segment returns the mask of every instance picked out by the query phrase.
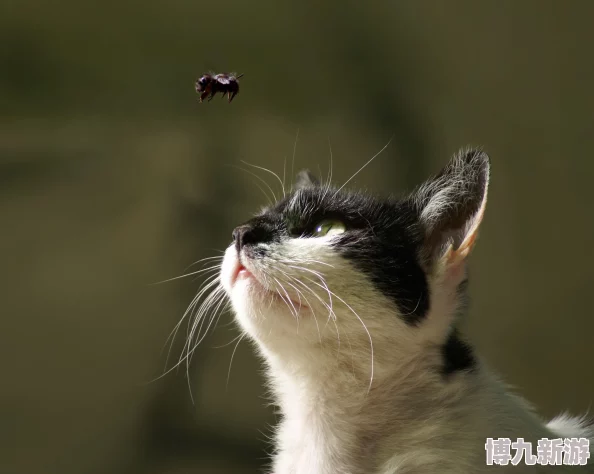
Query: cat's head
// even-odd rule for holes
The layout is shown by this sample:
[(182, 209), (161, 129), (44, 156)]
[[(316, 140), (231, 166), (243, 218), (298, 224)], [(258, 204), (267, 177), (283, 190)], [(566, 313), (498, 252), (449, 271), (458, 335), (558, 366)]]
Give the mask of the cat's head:
[(294, 190), (281, 200), (233, 230), (233, 242), (226, 251), (221, 276), (221, 280), (243, 329), (266, 349), (275, 352), (308, 350), (313, 347), (367, 347), (373, 342), (387, 341), (391, 351), (406, 350), (423, 343), (445, 344), (461, 298), (460, 289), (464, 286), (466, 258), (473, 246), (485, 208), (489, 176), (489, 158), (481, 151), (471, 150), (457, 154), (440, 173), (426, 182), (409, 195), (399, 199), (383, 199), (363, 193), (334, 188), (321, 184), (307, 172), (300, 173)]

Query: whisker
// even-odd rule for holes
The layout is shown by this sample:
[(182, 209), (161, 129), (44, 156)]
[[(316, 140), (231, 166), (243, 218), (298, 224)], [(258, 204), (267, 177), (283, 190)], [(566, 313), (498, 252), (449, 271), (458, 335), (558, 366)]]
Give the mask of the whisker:
[[(298, 293), (299, 297), (303, 296), (303, 297), (312, 313), (317, 328), (319, 339), (320, 344), (322, 344), (322, 341), (320, 329), (313, 307), (309, 301), (305, 296), (298, 288), (291, 284), (292, 283), (287, 282), (287, 284), (294, 288), (297, 293)], [(297, 282), (299, 282), (299, 280), (289, 275), (287, 275), (288, 277)]]
[(286, 169), (286, 160), (287, 162), (286, 155), (284, 156), (283, 167), (283, 178), (282, 182), (283, 192), (283, 196), (285, 196), (284, 190), (285, 188)]
[[(298, 318), (298, 313), (292, 302), (292, 301), (289, 295), (286, 290), (278, 280), (279, 279), (273, 278), (286, 295), (287, 299), (286, 301), (285, 301), (288, 306), (290, 305), (290, 310), (292, 307), (292, 314), (296, 317), (294, 318)], [(280, 297), (284, 300), (283, 296), (279, 294)]]
[(405, 314), (401, 314), (401, 316), (408, 316), (414, 314), (417, 310), (419, 306), (421, 301), (424, 294), (422, 291), (421, 293), (414, 309), (410, 312)]
[[(185, 272), (186, 271), (190, 268), (198, 264), (206, 262), (206, 261), (218, 259), (222, 261), (224, 257), (224, 255), (219, 255), (217, 256), (211, 256), (200, 259), (187, 266), (183, 271)], [(213, 250), (221, 253), (224, 254), (224, 251), (213, 249)]]
[[(224, 300), (224, 290), (220, 284), (208, 295), (194, 316), (192, 326), (187, 338), (187, 342), (186, 346), (189, 350), (197, 330), (197, 337), (201, 342), (200, 334), (204, 325), (205, 317), (206, 313), (210, 311), (217, 304)], [(207, 329), (212, 322), (212, 316)]]
[[(320, 331), (320, 327), (318, 324), (318, 319), (316, 315), (312, 305), (302, 291), (290, 282), (286, 281), (285, 283), (290, 286), (296, 291), (299, 298), (299, 303), (301, 306), (301, 299), (302, 295), (314, 318), (314, 320), (318, 329), (318, 336), (320, 340), (320, 345), (322, 342), (322, 335)], [(284, 271), (279, 268), (278, 270), (290, 280), (297, 283), (301, 283), (298, 279), (290, 275)], [(319, 298), (314, 292), (310, 292), (315, 296)]]
[[(222, 308), (224, 311), (224, 305), (226, 302), (224, 291), (221, 286), (220, 298), (218, 298), (218, 302), (210, 318), (210, 320), (201, 338), (196, 342), (195, 346), (198, 346), (204, 339), (208, 334), (208, 333), (216, 317), (218, 321), (217, 315), (219, 316), (223, 311), (219, 312)], [(216, 327), (216, 324), (212, 327)]]
[(287, 264), (287, 265), (292, 264), (296, 262), (305, 264), (314, 263), (332, 268), (335, 268), (335, 266), (326, 262), (321, 261), (309, 258), (305, 259), (303, 259), (295, 257), (296, 258), (288, 259), (279, 259), (275, 260), (280, 263)]
[(316, 285), (320, 286), (325, 289), (329, 297), (330, 304), (332, 305), (331, 291), (329, 289), (323, 277), (320, 273), (305, 267), (294, 265), (290, 265), (292, 269), (293, 268), (299, 270), (306, 271), (313, 274), (314, 275), (318, 278), (319, 278), (323, 285), (318, 284), (316, 281)]
[(267, 172), (271, 174), (278, 180), (281, 185), (283, 193), (283, 197), (286, 195), (283, 181), (280, 178), (276, 173), (264, 167), (252, 164), (247, 162), (243, 160), (239, 160), (243, 163), (247, 165)]
[(336, 191), (334, 195), (335, 195), (342, 189), (355, 177), (368, 165), (387, 148), (390, 144), (394, 137), (395, 136), (392, 136), (386, 145), (377, 153), (369, 160), (358, 170)]
[[(363, 327), (369, 339), (370, 344), (371, 360), (371, 367), (370, 380), (368, 390), (368, 394), (371, 389), (374, 376), (374, 351), (372, 338), (370, 333), (367, 327), (362, 319), (354, 310), (349, 304), (333, 292), (331, 292), (333, 296), (343, 303), (355, 316), (359, 321)], [(313, 282), (316, 284), (318, 282)]]
[(273, 205), (273, 201), (271, 200), (270, 199), (264, 189), (256, 182), (252, 181), (254, 185), (256, 185), (261, 192), (266, 196), (267, 201), (269, 205)]
[[(170, 368), (165, 370), (162, 374), (155, 378), (149, 381), (150, 384), (164, 377), (177, 368), (182, 364), (185, 359), (186, 361), (189, 354), (189, 351), (185, 357), (180, 357), (179, 361), (175, 365)], [(191, 311), (191, 308), (189, 307), (184, 314), (174, 330), (174, 338), (181, 323), (187, 314)], [(184, 347), (184, 350), (182, 350), (182, 354), (188, 345), (187, 341)], [(196, 302), (192, 303), (195, 307)], [(170, 335), (168, 339), (172, 337)], [(206, 287), (203, 291), (207, 289)], [(168, 356), (169, 359), (169, 353)], [(170, 349), (171, 351), (171, 346)]]
[[(308, 286), (304, 283), (297, 279), (294, 279), (296, 283), (298, 283), (311, 293), (317, 300), (318, 299), (324, 308), (328, 309), (328, 317), (324, 329), (324, 331), (330, 321), (332, 321), (336, 329), (337, 334), (338, 348), (338, 354), (340, 350), (340, 338), (337, 324), (336, 322), (337, 318), (332, 306), (332, 301), (330, 296), (330, 304), (327, 303)], [(320, 336), (320, 331), (316, 316), (312, 306), (310, 304), (310, 307), (314, 316), (317, 328), (319, 334)], [(321, 344), (321, 338), (320, 341)]]
[[(333, 310), (333, 306), (331, 293), (329, 293), (329, 304), (327, 303), (308, 286), (297, 278), (292, 277), (294, 281), (302, 286), (311, 293), (314, 297), (318, 299), (323, 306), (327, 308), (329, 312), (325, 328), (330, 320), (333, 323), (336, 331), (337, 341), (337, 358), (340, 354), (341, 344), (340, 333), (337, 322), (337, 317)], [(354, 373), (354, 362), (352, 348), (350, 344), (350, 340), (347, 333), (347, 341), (349, 342), (349, 346), (351, 350), (351, 362), (353, 369), (353, 375)], [(324, 279), (320, 276), (321, 281), (322, 281), (325, 288), (327, 291), (327, 285)], [(315, 314), (312, 308), (312, 312), (315, 319)], [(319, 327), (318, 325), (318, 332), (320, 335)], [(316, 326), (317, 324), (317, 317), (316, 319)]]
[(188, 353), (191, 343), (194, 339), (194, 334), (197, 328), (200, 332), (204, 322), (204, 318), (202, 317), (216, 302), (222, 295), (223, 291), (219, 279), (209, 282), (208, 288), (205, 287), (201, 292), (202, 294), (216, 284), (215, 288), (214, 288), (202, 302), (199, 308), (194, 313), (194, 309), (196, 306), (198, 301), (193, 302), (188, 311), (192, 311), (192, 316), (188, 321), (188, 328), (186, 334), (186, 340), (178, 364), (182, 362), (185, 358), (183, 354)]
[(217, 265), (210, 267), (193, 272), (170, 278), (168, 279), (153, 283), (149, 285), (152, 286), (169, 282), (184, 278), (191, 276), (200, 274), (201, 273), (216, 270), (220, 270), (220, 264), (217, 264)]
[(323, 289), (328, 292), (329, 296), (331, 295), (337, 299), (345, 305), (355, 316), (359, 321), (367, 334), (369, 341), (370, 345), (371, 365), (370, 380), (368, 389), (368, 393), (370, 390), (373, 382), (374, 374), (374, 349), (371, 334), (368, 329), (366, 325), (362, 319), (348, 303), (329, 289), (323, 278), (319, 273), (307, 268), (303, 267), (295, 266), (296, 269), (298, 269), (309, 272), (313, 274), (322, 280), (325, 284), (321, 284), (316, 281), (309, 278), (305, 277), (307, 280)]
[(227, 375), (226, 386), (226, 390), (228, 390), (228, 386), (229, 382), (231, 369), (234, 356), (237, 349), (240, 343), (243, 339), (245, 337), (246, 333), (242, 333), (239, 337), (239, 339), (236, 344), (233, 350), (230, 361)]
[(323, 187), (325, 188), (322, 197), (320, 198), (320, 202), (322, 202), (325, 198), (331, 187), (333, 171), (333, 154), (330, 139), (328, 136), (328, 140), (330, 155), (329, 159), (330, 159), (328, 174), (326, 183)]
[(171, 344), (170, 344), (165, 364), (166, 369), (169, 359), (170, 355), (174, 342), (176, 336), (183, 321), (189, 313), (190, 314), (194, 307), (198, 302), (201, 297), (210, 287), (216, 283), (216, 279), (217, 275), (212, 275), (206, 279), (200, 287), (205, 287), (199, 290), (198, 294), (194, 297), (192, 301), (182, 316), (179, 321), (171, 332), (165, 342), (163, 350), (171, 338)]
[[(256, 174), (246, 169), (236, 165), (230, 164), (226, 165), (232, 167), (233, 167), (245, 172), (251, 175), (263, 183), (268, 189), (271, 193), (273, 197), (273, 200), (271, 200), (267, 193), (262, 190), (270, 204), (274, 202), (278, 201), (274, 192), (269, 184), (262, 178)], [(258, 187), (261, 189), (259, 185)]]
[[(186, 375), (188, 387), (190, 394), (191, 401), (194, 405), (194, 401), (193, 394), (191, 388), (190, 366), (193, 354), (194, 354), (196, 349), (207, 334), (211, 324), (214, 319), (214, 315), (210, 319), (210, 321), (203, 336), (190, 350), (191, 338), (187, 345), (188, 349), (185, 359), (186, 364)], [(213, 297), (213, 301), (219, 300), (214, 314), (217, 312), (221, 304), (224, 300), (224, 293), (218, 291), (223, 289), (221, 285), (213, 292), (218, 295), (214, 299)], [(222, 299), (217, 297), (222, 294)], [(200, 319), (204, 319), (201, 314)], [(203, 327), (201, 323), (200, 328)]]
[(291, 189), (293, 188), (295, 175), (294, 170), (295, 157), (296, 153), (298, 139), (299, 137), (299, 133), (300, 129), (299, 128), (297, 129), (296, 138), (294, 144), (291, 169)]
[(223, 345), (219, 346), (212, 346), (211, 349), (219, 349), (227, 347), (235, 342), (239, 338), (243, 336), (240, 334), (232, 339), (231, 341)]

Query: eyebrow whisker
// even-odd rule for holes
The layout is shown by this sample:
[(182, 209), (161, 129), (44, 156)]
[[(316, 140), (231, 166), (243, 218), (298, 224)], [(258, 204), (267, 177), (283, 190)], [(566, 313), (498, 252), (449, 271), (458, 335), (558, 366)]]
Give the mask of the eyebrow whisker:
[(389, 146), (392, 141), (394, 137), (395, 136), (392, 136), (386, 145), (370, 159), (358, 170), (333, 194), (335, 195), (341, 190), (355, 177), (366, 167), (378, 156)]

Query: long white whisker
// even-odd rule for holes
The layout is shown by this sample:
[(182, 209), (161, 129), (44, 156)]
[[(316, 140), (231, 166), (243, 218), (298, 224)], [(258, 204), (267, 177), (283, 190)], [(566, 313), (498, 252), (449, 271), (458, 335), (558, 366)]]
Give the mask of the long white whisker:
[[(321, 334), (318, 322), (313, 307), (305, 295), (298, 288), (288, 281), (284, 282), (289, 285), (296, 291), (299, 298), (299, 303), (301, 306), (301, 296), (304, 299), (308, 307), (311, 311), (314, 318), (315, 323), (317, 327), (319, 338), (320, 344), (322, 343)], [(286, 272), (280, 269), (277, 269), (286, 276), (289, 280), (294, 281), (297, 283), (302, 283), (298, 279), (290, 275)], [(315, 293), (311, 292), (316, 296)]]
[(268, 196), (264, 189), (256, 182), (253, 181), (253, 184), (257, 186), (259, 190), (263, 193), (267, 200), (269, 205), (272, 205), (273, 203), (273, 202)]
[(221, 296), (218, 301), (214, 310), (211, 315), (210, 320), (201, 338), (196, 342), (195, 346), (198, 346), (207, 335), (209, 330), (211, 327), (217, 316), (221, 314), (219, 311), (225, 306), (222, 306), (226, 303), (225, 294), (221, 286)]
[(218, 259), (222, 260), (224, 258), (224, 251), (218, 250), (219, 252), (223, 253), (223, 255), (213, 256), (205, 257), (198, 260), (189, 265), (185, 268), (187, 269), (195, 265), (205, 261), (211, 260)]
[(309, 258), (303, 259), (301, 259), (296, 257), (292, 259), (282, 259), (276, 260), (279, 262), (287, 265), (292, 264), (296, 262), (298, 263), (302, 263), (306, 264), (313, 263), (325, 266), (332, 268), (335, 268), (335, 266), (326, 262), (321, 261)]
[[(190, 365), (195, 350), (199, 345), (202, 340), (207, 334), (209, 329), (212, 322), (215, 318), (216, 313), (220, 307), (221, 303), (225, 301), (224, 296), (224, 292), (219, 293), (219, 290), (222, 290), (222, 286), (218, 286), (214, 293), (222, 295), (216, 308), (214, 315), (210, 319), (210, 321), (203, 336), (187, 353), (185, 358), (186, 364), (186, 375), (188, 387), (193, 405), (194, 403), (194, 399), (193, 394), (191, 388)], [(190, 348), (190, 343), (189, 341), (187, 347)], [(199, 318), (203, 320), (205, 318), (201, 317)], [(214, 302), (217, 299), (213, 299)]]
[[(373, 382), (374, 374), (374, 351), (372, 338), (370, 333), (367, 327), (362, 319), (346, 301), (337, 295), (329, 289), (327, 285), (323, 285), (311, 279), (306, 277), (306, 279), (328, 292), (330, 296), (331, 295), (343, 303), (355, 316), (359, 321), (363, 327), (369, 339), (371, 356), (371, 368), (370, 381), (368, 389), (368, 393), (371, 388)], [(299, 269), (310, 272), (315, 275), (319, 278), (322, 279), (318, 272), (302, 267), (298, 267)]]
[(237, 349), (240, 343), (244, 337), (245, 337), (246, 333), (244, 333), (239, 336), (239, 339), (236, 344), (233, 350), (230, 361), (227, 376), (226, 385), (226, 389), (227, 391), (228, 387), (230, 376), (231, 368), (234, 356)]
[[(219, 285), (210, 293), (194, 316), (194, 321), (188, 335), (186, 347), (189, 349), (195, 339), (194, 335), (197, 329), (197, 337), (199, 340), (196, 346), (202, 339), (200, 334), (204, 325), (205, 317), (206, 313), (210, 311), (216, 304), (218, 306), (224, 299), (224, 290), (219, 281)], [(210, 318), (205, 335), (214, 317), (214, 315)]]
[(162, 284), (168, 282), (174, 281), (180, 279), (206, 272), (220, 269), (220, 264), (218, 264), (213, 266), (193, 272), (174, 277), (164, 280), (150, 284), (151, 285), (155, 285)]
[[(305, 271), (311, 273), (317, 277), (322, 283), (322, 285), (316, 282), (315, 283), (326, 291), (328, 295), (330, 304), (330, 307), (332, 307), (332, 293), (329, 289), (323, 277), (320, 273), (305, 267), (294, 265), (290, 265), (290, 267), (299, 270)], [(332, 310), (332, 313), (336, 316), (333, 312)]]
[[(371, 356), (371, 369), (370, 380), (368, 389), (368, 393), (371, 389), (374, 376), (374, 351), (372, 338), (370, 333), (367, 327), (362, 319), (346, 301), (345, 301), (333, 292), (331, 292), (333, 296), (343, 303), (355, 316), (359, 321), (363, 327), (369, 339)], [(316, 284), (318, 283), (314, 282)]]
[(384, 147), (369, 160), (358, 170), (336, 191), (334, 195), (335, 195), (342, 189), (355, 177), (368, 165), (387, 148), (390, 144), (394, 137), (395, 136), (393, 136)]
[(283, 198), (285, 195), (285, 191), (284, 193), (285, 188), (286, 172), (286, 155), (284, 156), (283, 167), (283, 178), (282, 182), (283, 192)]
[(205, 280), (201, 286), (204, 286), (193, 299), (192, 301), (182, 316), (179, 321), (171, 332), (166, 340), (163, 349), (171, 338), (171, 344), (170, 344), (165, 363), (165, 367), (166, 369), (169, 359), (170, 355), (174, 342), (176, 336), (183, 321), (186, 317), (193, 309), (206, 290), (207, 292), (209, 288), (216, 283), (217, 274), (212, 275)]
[(294, 144), (291, 169), (291, 188), (293, 188), (293, 182), (295, 174), (294, 173), (294, 167), (297, 144), (299, 136), (299, 128), (297, 129), (296, 138)]
[(330, 139), (328, 136), (328, 140), (330, 155), (330, 161), (327, 179), (326, 185), (324, 187), (324, 192), (320, 200), (321, 203), (325, 198), (331, 187), (332, 178), (333, 170), (333, 154)]
[(196, 261), (189, 265), (183, 270), (184, 272), (196, 265), (201, 263), (205, 263), (206, 261), (219, 259), (218, 260), (222, 261), (224, 257), (224, 255), (221, 255), (217, 256), (212, 256), (203, 258)]
[[(211, 298), (213, 298), (213, 294), (217, 291), (220, 285), (219, 274), (214, 274), (209, 277), (203, 284), (204, 286), (198, 293), (194, 298), (188, 307), (184, 316), (189, 313), (195, 319), (196, 314), (193, 312), (203, 295), (214, 286), (217, 285), (217, 286), (205, 299), (202, 303), (198, 310), (206, 305)], [(187, 335), (189, 335), (190, 329), (190, 325), (193, 324), (191, 318), (188, 323), (189, 324), (188, 328)]]
[(247, 162), (243, 160), (239, 160), (243, 163), (247, 165), (267, 172), (271, 174), (278, 180), (281, 185), (283, 194), (283, 198), (286, 195), (283, 181), (281, 179), (276, 173), (264, 167), (252, 164)]
[(409, 313), (401, 314), (401, 316), (408, 316), (415, 313), (417, 310), (423, 297), (424, 293), (421, 293), (418, 300), (416, 305), (414, 309), (410, 312)]
[[(292, 312), (295, 317), (298, 318), (298, 313), (289, 295), (286, 290), (283, 286), (279, 281), (278, 279), (274, 278), (273, 278), (285, 294), (287, 298), (286, 303), (292, 308)], [(279, 293), (280, 297), (284, 299)]]
[(229, 342), (220, 346), (212, 346), (211, 349), (219, 349), (224, 348), (236, 342), (238, 338), (242, 337), (242, 334), (239, 335), (235, 337)]
[[(184, 357), (180, 358), (180, 359), (175, 365), (168, 369), (163, 373), (150, 381), (148, 382), (150, 383), (154, 382), (162, 378), (180, 366), (183, 362), (189, 356), (187, 355)], [(180, 322), (176, 325), (176, 329), (174, 329), (174, 333), (173, 337), (175, 338), (175, 335), (177, 332), (181, 323), (190, 310), (190, 307), (185, 313)], [(187, 343), (186, 341), (186, 345), (187, 347)], [(215, 282), (210, 282), (213, 283)], [(194, 305), (196, 304), (195, 302)], [(171, 339), (171, 334), (170, 337)], [(169, 353), (168, 356), (169, 358)]]
[[(329, 300), (330, 304), (326, 303), (323, 299), (308, 286), (304, 283), (295, 277), (291, 277), (293, 281), (302, 286), (318, 300), (319, 300), (322, 305), (327, 308), (329, 312), (325, 328), (330, 320), (331, 320), (335, 326), (337, 338), (337, 357), (339, 356), (340, 352), (341, 345), (340, 334), (337, 323), (337, 317), (333, 310), (332, 303), (332, 298), (329, 292)], [(317, 319), (313, 310), (312, 306), (306, 298), (306, 301), (312, 310), (317, 326)], [(320, 278), (324, 285), (325, 289), (328, 289), (325, 281), (321, 276)], [(353, 356), (351, 347), (351, 360)], [(319, 325), (318, 327), (318, 332), (320, 335)], [(350, 361), (354, 364), (353, 360)], [(298, 266), (293, 268), (299, 268)]]
[(328, 294), (330, 303), (329, 305), (325, 302), (310, 288), (298, 279), (293, 277), (295, 281), (303, 286), (307, 289), (323, 304), (329, 309), (331, 314), (328, 316), (333, 315), (335, 319), (336, 317), (332, 309), (332, 301), (331, 294), (323, 277), (312, 270), (303, 267), (291, 265), (291, 268), (307, 271), (312, 273), (318, 277), (322, 283), (322, 288), (326, 288), (325, 289)]
[(186, 341), (178, 362), (175, 366), (179, 366), (183, 361), (188, 359), (191, 353), (192, 341), (194, 341), (194, 335), (197, 329), (199, 334), (200, 333), (204, 324), (204, 315), (211, 307), (215, 305), (219, 298), (223, 297), (222, 287), (218, 281), (218, 284), (215, 288), (204, 300), (190, 321), (187, 332)]
[(269, 202), (273, 202), (278, 201), (274, 192), (270, 185), (262, 178), (256, 174), (246, 169), (236, 165), (227, 165), (236, 168), (245, 172), (253, 176), (264, 184), (268, 189), (271, 193), (273, 197), (273, 201), (271, 201), (269, 196), (265, 193), (266, 198)]
[[(298, 288), (291, 284), (292, 283), (286, 282), (292, 287), (293, 287), (300, 297), (302, 296), (311, 312), (314, 318), (314, 321), (316, 325), (320, 344), (322, 344), (321, 332), (320, 329), (318, 321), (314, 310), (313, 307), (307, 298)], [(299, 282), (299, 280), (293, 277), (289, 276), (293, 281), (298, 282)], [(318, 296), (316, 295), (314, 294), (314, 296)]]

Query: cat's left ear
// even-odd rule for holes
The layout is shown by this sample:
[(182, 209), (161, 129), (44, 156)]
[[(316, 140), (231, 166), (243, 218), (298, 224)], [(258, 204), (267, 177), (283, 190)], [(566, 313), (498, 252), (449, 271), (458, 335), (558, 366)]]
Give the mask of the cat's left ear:
[(463, 263), (474, 246), (486, 207), (490, 170), (490, 160), (486, 153), (479, 150), (460, 151), (439, 174), (422, 185), (412, 196), (414, 204), (418, 211), (421, 227), (424, 234), (424, 243), (425, 255), (433, 265), (438, 259), (448, 266)]
[(302, 170), (297, 174), (296, 181), (294, 187), (296, 189), (300, 189), (308, 187), (315, 187), (320, 185), (319, 180), (308, 170)]

